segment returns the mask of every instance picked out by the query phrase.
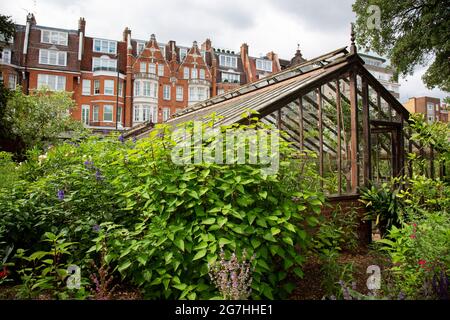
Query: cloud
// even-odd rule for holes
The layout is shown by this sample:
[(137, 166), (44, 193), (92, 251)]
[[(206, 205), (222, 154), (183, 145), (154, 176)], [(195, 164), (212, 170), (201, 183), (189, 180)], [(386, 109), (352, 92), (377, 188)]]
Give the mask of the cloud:
[[(244, 0), (211, 1), (207, 0), (129, 0), (125, 1), (77, 0), (16, 0), (2, 2), (0, 8), (3, 14), (11, 15), (17, 23), (24, 24), (26, 12), (36, 12), (37, 24), (77, 30), (78, 17), (85, 17), (88, 36), (120, 40), (125, 27), (130, 27), (132, 31), (132, 38), (147, 40), (155, 32), (158, 41), (163, 42), (174, 40), (180, 45), (190, 46), (195, 39), (201, 44), (206, 38), (210, 38), (216, 47), (238, 51), (243, 42), (248, 43), (251, 56), (257, 56), (272, 51), (277, 52), (281, 58), (291, 59), (299, 42), (304, 57), (311, 58), (343, 46), (349, 45), (350, 39), (349, 24), (356, 19), (351, 8), (353, 0), (332, 1), (328, 0)], [(400, 94), (402, 102), (409, 97), (425, 95), (443, 97), (447, 94), (439, 90), (427, 90), (420, 79), (425, 69), (417, 69), (414, 75), (401, 80)]]

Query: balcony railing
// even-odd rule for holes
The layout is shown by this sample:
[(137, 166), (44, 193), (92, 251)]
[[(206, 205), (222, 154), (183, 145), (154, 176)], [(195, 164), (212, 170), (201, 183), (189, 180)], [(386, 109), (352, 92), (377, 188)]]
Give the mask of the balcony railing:
[(100, 66), (96, 67), (93, 67), (93, 71), (95, 71), (93, 72), (100, 71), (117, 72), (117, 68), (113, 67), (107, 67)]
[(190, 79), (188, 83), (190, 84), (188, 85), (201, 85), (208, 86), (208, 88), (211, 84), (211, 82), (207, 80), (203, 79)]
[(143, 79), (158, 80), (158, 76), (156, 74), (152, 73), (138, 73), (134, 74), (134, 79)]

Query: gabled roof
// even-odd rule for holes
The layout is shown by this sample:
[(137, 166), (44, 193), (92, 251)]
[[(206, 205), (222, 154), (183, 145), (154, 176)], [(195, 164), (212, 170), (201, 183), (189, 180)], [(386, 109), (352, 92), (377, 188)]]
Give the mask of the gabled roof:
[[(396, 111), (402, 114), (407, 118), (408, 113), (400, 103), (363, 67), (364, 61), (356, 54), (349, 53), (344, 47), (296, 65), (255, 82), (243, 86), (187, 108), (175, 114), (173, 118), (165, 123), (174, 125), (193, 120), (200, 120), (214, 112), (219, 119), (216, 125), (226, 125), (243, 121), (242, 114), (251, 110), (259, 111), (259, 116), (263, 117), (267, 115), (326, 83), (346, 74), (351, 70), (358, 70), (358, 73), (364, 76), (370, 84), (374, 86), (383, 98), (393, 105)], [(142, 137), (151, 130), (152, 126), (147, 127), (143, 126), (127, 132), (126, 136), (137, 136)]]

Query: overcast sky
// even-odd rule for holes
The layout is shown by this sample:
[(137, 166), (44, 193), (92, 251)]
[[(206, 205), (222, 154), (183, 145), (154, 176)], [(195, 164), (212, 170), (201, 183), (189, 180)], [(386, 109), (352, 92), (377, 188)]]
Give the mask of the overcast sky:
[[(222, 1), (200, 0), (129, 0), (125, 1), (79, 0), (13, 0), (0, 3), (0, 13), (12, 16), (16, 23), (25, 24), (27, 11), (34, 12), (38, 25), (76, 29), (79, 17), (86, 17), (86, 35), (120, 40), (125, 26), (131, 28), (133, 38), (147, 40), (153, 32), (160, 43), (174, 40), (180, 45), (190, 46), (195, 39), (201, 44), (207, 37), (211, 39), (214, 47), (238, 51), (243, 41), (249, 44), (250, 55), (257, 56), (272, 51), (278, 53), (280, 58), (290, 59), (295, 52), (298, 42), (304, 57), (308, 59), (349, 44), (350, 40), (350, 23), (356, 19), (351, 9), (352, 0), (230, 0)], [(442, 98), (449, 94), (438, 90), (427, 90), (420, 79), (425, 70), (421, 68), (412, 76), (400, 80), (400, 100), (403, 102), (412, 96), (434, 96)]]

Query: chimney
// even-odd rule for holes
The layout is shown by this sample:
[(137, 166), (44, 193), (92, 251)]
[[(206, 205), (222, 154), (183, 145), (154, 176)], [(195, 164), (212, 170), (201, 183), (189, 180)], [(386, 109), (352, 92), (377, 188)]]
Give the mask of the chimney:
[(204, 51), (210, 51), (211, 49), (211, 41), (208, 37), (205, 42), (201, 45), (201, 49)]
[(123, 32), (123, 42), (127, 42), (127, 37), (130, 32), (128, 31), (130, 31), (128, 27), (126, 27)]
[(248, 44), (244, 43), (243, 43), (240, 48), (241, 59), (243, 64), (244, 69), (245, 69), (249, 66), (247, 66), (248, 54)]
[(33, 13), (29, 13), (27, 16), (27, 23), (30, 23), (32, 25), (36, 25), (36, 21), (35, 17)]
[(82, 17), (79, 18), (78, 27), (78, 31), (83, 33), (84, 34), (85, 34), (85, 30), (86, 22), (84, 18)]

